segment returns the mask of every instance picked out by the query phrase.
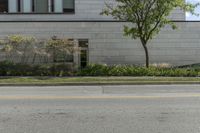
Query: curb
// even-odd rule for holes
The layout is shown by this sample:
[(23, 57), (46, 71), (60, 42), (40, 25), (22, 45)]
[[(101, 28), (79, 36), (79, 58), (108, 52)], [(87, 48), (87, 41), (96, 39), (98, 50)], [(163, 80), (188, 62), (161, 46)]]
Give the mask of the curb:
[(145, 82), (129, 83), (63, 83), (47, 84), (36, 84), (38, 83), (34, 84), (0, 84), (0, 87), (4, 87), (8, 86), (8, 87), (10, 86), (12, 87), (17, 86), (15, 87), (19, 86), (23, 86), (21, 87), (26, 86), (109, 86), (124, 85), (200, 85), (200, 82), (193, 82), (185, 81), (181, 81), (179, 82)]

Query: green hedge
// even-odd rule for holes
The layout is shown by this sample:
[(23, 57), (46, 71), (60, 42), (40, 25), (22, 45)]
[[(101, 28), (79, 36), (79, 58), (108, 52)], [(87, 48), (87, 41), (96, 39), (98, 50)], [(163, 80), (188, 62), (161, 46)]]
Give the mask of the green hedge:
[(73, 73), (71, 66), (68, 65), (70, 64), (53, 64), (35, 65), (23, 64), (15, 63), (7, 61), (2, 61), (4, 62), (0, 62), (0, 76), (70, 76), (74, 75), (74, 71)]
[(82, 76), (160, 76), (179, 77), (195, 77), (200, 76), (200, 72), (199, 69), (185, 68), (162, 68), (152, 67), (148, 68), (135, 66), (127, 65), (115, 65), (111, 66), (101, 65), (96, 64), (94, 65), (90, 65), (83, 69), (78, 72), (77, 75)]
[(165, 68), (151, 67), (147, 69), (147, 68), (143, 67), (128, 65), (116, 65), (110, 66), (94, 64), (95, 65), (89, 65), (85, 68), (78, 71), (79, 72), (73, 71), (73, 67), (68, 64), (53, 64), (35, 65), (21, 64), (5, 61), (2, 62), (0, 62), (0, 76), (156, 76), (177, 77), (196, 77), (200, 76), (200, 69), (196, 67), (194, 69), (192, 68)]

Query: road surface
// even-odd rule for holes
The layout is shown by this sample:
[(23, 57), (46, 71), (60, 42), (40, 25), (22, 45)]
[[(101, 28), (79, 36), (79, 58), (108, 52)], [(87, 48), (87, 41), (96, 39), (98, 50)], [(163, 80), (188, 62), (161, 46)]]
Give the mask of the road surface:
[(56, 87), (0, 87), (0, 133), (200, 133), (200, 85), (146, 85), (144, 86), (72, 86), (64, 87), (66, 86)]

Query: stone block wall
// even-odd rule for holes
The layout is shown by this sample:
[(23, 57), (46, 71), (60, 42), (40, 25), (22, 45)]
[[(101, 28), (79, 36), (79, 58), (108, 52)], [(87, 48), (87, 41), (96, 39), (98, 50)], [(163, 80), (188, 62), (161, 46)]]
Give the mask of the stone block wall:
[[(55, 35), (61, 38), (67, 37), (77, 39), (89, 39), (89, 63), (115, 64), (144, 64), (145, 59), (144, 52), (139, 40), (132, 40), (131, 38), (123, 36), (123, 25), (128, 23), (116, 22), (0, 22), (0, 38), (3, 38), (8, 35), (17, 34), (34, 36), (38, 38), (49, 38)], [(177, 30), (173, 30), (168, 26), (161, 31), (159, 35), (150, 42), (148, 46), (149, 47), (150, 59), (151, 63), (169, 63), (175, 65), (183, 65), (187, 64), (200, 63), (200, 22), (177, 22), (178, 28)]]

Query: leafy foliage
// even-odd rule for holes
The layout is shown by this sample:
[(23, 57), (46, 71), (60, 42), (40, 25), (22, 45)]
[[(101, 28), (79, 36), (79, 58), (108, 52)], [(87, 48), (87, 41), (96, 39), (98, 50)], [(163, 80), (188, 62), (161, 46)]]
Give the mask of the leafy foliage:
[(71, 54), (71, 55), (75, 52), (79, 50), (79, 49), (74, 40), (70, 40), (65, 38), (63, 39), (57, 39), (59, 38), (53, 39), (53, 38), (46, 40), (41, 40), (34, 38), (36, 37), (29, 36), (15, 35), (11, 35), (13, 36), (8, 36), (8, 37), (0, 41), (1, 48), (0, 51), (4, 53), (6, 57), (5, 60), (13, 61), (17, 63), (25, 64), (29, 64), (31, 63), (33, 64), (37, 62), (41, 63), (45, 63), (54, 62), (57, 55), (62, 53), (64, 57), (65, 56)]
[(66, 39), (59, 39), (55, 37), (52, 38), (47, 41), (46, 49), (47, 53), (49, 53), (53, 59), (55, 61), (56, 61), (56, 57), (59, 55), (60, 55), (64, 58), (67, 58), (67, 56), (76, 52), (79, 51), (79, 47), (78, 46), (75, 42), (74, 40), (68, 39), (64, 38)]
[(148, 41), (158, 34), (161, 29), (165, 26), (167, 25), (171, 25), (172, 29), (176, 29), (177, 28), (174, 22), (172, 22), (169, 18), (169, 16), (173, 10), (178, 9), (185, 11), (191, 12), (193, 14), (198, 15), (194, 13), (194, 9), (199, 5), (199, 3), (195, 4), (195, 5), (187, 3), (185, 3), (185, 0), (116, 0), (117, 4), (115, 5), (107, 3), (106, 2), (106, 7), (101, 14), (108, 15), (110, 15), (115, 19), (132, 23), (124, 26), (124, 35), (126, 36), (130, 36), (134, 39), (135, 39), (139, 38), (144, 48), (146, 56), (146, 66), (149, 67), (149, 58), (147, 45)]
[(6, 53), (6, 60), (16, 60), (16, 56), (19, 56), (20, 58), (20, 62), (22, 63), (26, 63), (28, 59), (31, 52), (34, 51), (35, 47), (34, 46), (36, 43), (36, 39), (33, 37), (26, 37), (18, 35), (12, 35), (14, 36), (9, 36), (5, 39), (1, 41), (2, 48), (1, 51)]
[(61, 63), (55, 64), (51, 64), (35, 65), (25, 64), (15, 63), (8, 61), (2, 61), (4, 62), (0, 62), (0, 76), (70, 76), (74, 75), (75, 72), (72, 65), (70, 64), (65, 64)]
[(94, 64), (88, 66), (84, 69), (80, 70), (78, 73), (79, 76), (160, 76), (179, 77), (194, 77), (199, 76), (200, 69), (191, 69), (175, 68), (169, 67), (171, 68), (150, 67), (150, 68), (136, 66), (128, 65), (116, 65), (110, 66), (104, 65)]
[(74, 66), (71, 64), (62, 63), (52, 64), (35, 65), (25, 64), (15, 63), (8, 61), (2, 61), (4, 62), (0, 62), (0, 76), (61, 76), (59, 77), (66, 76), (157, 76), (178, 77), (195, 77), (200, 76), (200, 68), (194, 68), (196, 69), (188, 68), (171, 68), (173, 67), (168, 68), (152, 67), (148, 68), (130, 65), (115, 65), (111, 66), (95, 64), (91, 65), (89, 65), (85, 68), (78, 71), (74, 70)]

